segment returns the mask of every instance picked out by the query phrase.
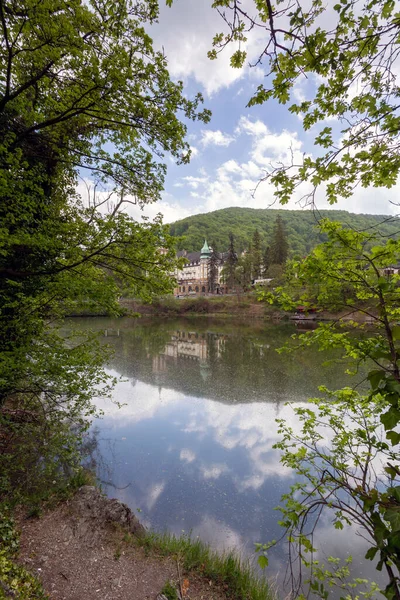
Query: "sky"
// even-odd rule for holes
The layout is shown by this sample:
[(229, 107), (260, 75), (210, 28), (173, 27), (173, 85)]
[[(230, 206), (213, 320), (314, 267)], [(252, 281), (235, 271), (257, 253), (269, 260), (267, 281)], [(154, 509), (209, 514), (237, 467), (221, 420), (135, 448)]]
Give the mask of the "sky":
[[(159, 22), (150, 29), (156, 49), (163, 48), (168, 60), (170, 74), (174, 80), (183, 80), (185, 94), (190, 98), (200, 91), (204, 97), (204, 106), (212, 111), (212, 118), (209, 124), (188, 122), (188, 140), (192, 148), (191, 164), (178, 166), (166, 156), (168, 168), (162, 200), (146, 207), (143, 213), (137, 207), (128, 207), (133, 217), (138, 218), (143, 214), (152, 218), (158, 213), (162, 213), (167, 223), (195, 214), (208, 212), (233, 206), (257, 208), (278, 208), (301, 209), (300, 194), (283, 207), (274, 202), (273, 188), (267, 181), (256, 187), (269, 165), (288, 161), (292, 151), (295, 158), (316, 151), (313, 145), (316, 129), (304, 132), (299, 117), (288, 112), (288, 107), (273, 100), (261, 106), (246, 108), (247, 102), (258, 85), (265, 82), (264, 65), (251, 68), (247, 65), (242, 69), (234, 69), (229, 66), (230, 51), (223, 52), (216, 61), (209, 61), (207, 51), (212, 48), (212, 37), (223, 28), (221, 19), (208, 0), (174, 0), (171, 9), (161, 0)], [(325, 200), (323, 189), (317, 196), (317, 208), (342, 209), (357, 213), (397, 214), (399, 208), (394, 204), (399, 196), (400, 184), (389, 190), (383, 188), (357, 189), (352, 197), (330, 207)], [(249, 43), (249, 59), (256, 59), (263, 40), (260, 33), (251, 32)], [(298, 99), (305, 97), (310, 81), (304, 80), (296, 84), (295, 93)]]

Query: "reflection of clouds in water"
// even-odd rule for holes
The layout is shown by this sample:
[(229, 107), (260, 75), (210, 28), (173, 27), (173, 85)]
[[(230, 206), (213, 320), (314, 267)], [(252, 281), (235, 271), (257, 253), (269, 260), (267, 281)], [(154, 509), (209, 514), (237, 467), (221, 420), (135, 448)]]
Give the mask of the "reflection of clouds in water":
[(152, 486), (147, 495), (146, 502), (146, 506), (149, 511), (152, 510), (156, 503), (159, 497), (163, 492), (165, 488), (167, 482), (163, 481), (158, 483), (157, 483)]
[(229, 526), (224, 522), (206, 514), (202, 518), (198, 525), (194, 527), (191, 533), (191, 538), (201, 537), (202, 540), (210, 544), (215, 549), (219, 551), (234, 549), (240, 552), (240, 548), (245, 545), (243, 540), (239, 533)]
[[(245, 451), (251, 467), (251, 472), (245, 477), (234, 476), (235, 485), (240, 492), (250, 488), (259, 489), (269, 476), (289, 477), (293, 476), (293, 471), (280, 465), (280, 453), (271, 447), (281, 438), (277, 432), (277, 426), (275, 422), (276, 409), (269, 404), (220, 405), (211, 401), (205, 401), (201, 408), (196, 407), (192, 409), (190, 416), (190, 431), (195, 431), (193, 423), (198, 423), (198, 430), (211, 433), (215, 441), (228, 450), (239, 448)], [(279, 417), (284, 419), (295, 428), (296, 419), (292, 409), (288, 407), (281, 407)]]
[[(277, 432), (276, 417), (283, 418), (289, 426), (298, 429), (298, 421), (291, 406), (252, 403), (229, 405), (210, 400), (189, 397), (170, 389), (163, 388), (160, 393), (154, 386), (137, 381), (135, 388), (131, 388), (128, 382), (119, 382), (116, 392), (119, 401), (125, 405), (120, 409), (111, 404), (102, 403), (101, 408), (105, 409), (106, 418), (115, 427), (123, 427), (162, 415), (188, 436), (184, 447), (180, 451), (180, 460), (186, 463), (194, 463), (198, 454), (190, 447), (190, 443), (197, 443), (210, 435), (218, 445), (229, 451), (240, 449), (244, 451), (250, 466), (249, 474), (241, 476), (232, 475), (237, 491), (242, 492), (249, 489), (258, 490), (270, 476), (293, 477), (293, 471), (280, 465), (280, 453), (271, 447), (281, 438)], [(215, 479), (228, 470), (227, 465), (219, 466), (219, 471), (213, 463), (208, 464), (202, 459), (200, 469), (202, 476), (206, 479)], [(179, 421), (170, 414), (179, 409)]]
[(226, 464), (213, 464), (207, 467), (205, 466), (200, 466), (200, 470), (204, 479), (217, 479), (224, 473), (228, 472), (230, 470)]
[[(129, 381), (119, 381), (114, 391), (114, 395), (122, 405), (120, 408), (115, 404), (103, 398), (96, 399), (96, 406), (104, 411), (107, 420), (112, 420), (114, 427), (125, 427), (128, 421), (134, 423), (153, 418), (159, 410), (166, 407), (170, 408), (174, 405), (186, 398), (184, 395), (171, 389), (163, 388), (160, 392), (152, 385), (137, 381), (136, 386), (132, 388)], [(119, 373), (109, 370), (108, 373), (115, 377), (119, 377)]]
[(191, 450), (187, 448), (183, 448), (180, 453), (180, 459), (185, 462), (190, 463), (194, 461), (196, 457), (196, 454)]
[(314, 536), (314, 544), (317, 549), (315, 558), (326, 563), (329, 556), (346, 558), (344, 557), (353, 556), (353, 567), (350, 567), (350, 571), (357, 570), (357, 574), (351, 576), (364, 577), (382, 584), (385, 579), (384, 572), (382, 574), (375, 570), (375, 563), (368, 560), (364, 560), (364, 556), (371, 544), (361, 535), (362, 529), (354, 522), (352, 526), (348, 526), (343, 530), (339, 530), (335, 528), (332, 522), (332, 512), (326, 511), (322, 516), (316, 529)]

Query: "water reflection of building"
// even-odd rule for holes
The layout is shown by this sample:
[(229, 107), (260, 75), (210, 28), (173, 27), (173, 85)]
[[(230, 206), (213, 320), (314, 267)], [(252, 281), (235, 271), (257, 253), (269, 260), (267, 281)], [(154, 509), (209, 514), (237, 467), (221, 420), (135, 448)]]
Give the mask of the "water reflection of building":
[(221, 356), (222, 349), (227, 336), (210, 333), (202, 333), (182, 331), (175, 331), (171, 336), (171, 340), (165, 344), (164, 348), (157, 356), (153, 357), (153, 373), (161, 373), (167, 370), (168, 361), (172, 359), (175, 362), (180, 359), (191, 360), (199, 362), (201, 367), (208, 365), (211, 357), (213, 361)]

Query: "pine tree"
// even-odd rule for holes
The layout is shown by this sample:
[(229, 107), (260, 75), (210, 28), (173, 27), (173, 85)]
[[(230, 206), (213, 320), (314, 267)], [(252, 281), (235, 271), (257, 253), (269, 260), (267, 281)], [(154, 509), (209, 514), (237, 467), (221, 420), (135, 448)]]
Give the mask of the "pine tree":
[(270, 247), (268, 246), (265, 251), (263, 257), (263, 273), (264, 277), (266, 277), (268, 273), (269, 268), (271, 264), (271, 254)]
[(235, 272), (236, 266), (238, 259), (237, 254), (235, 250), (234, 243), (234, 237), (232, 233), (229, 233), (229, 242), (228, 255), (226, 261), (226, 266), (225, 270), (226, 274), (226, 282), (229, 288), (233, 288), (235, 284)]
[(275, 222), (273, 231), (273, 235), (270, 250), (271, 260), (271, 264), (277, 264), (282, 265), (286, 262), (288, 254), (288, 247), (287, 236), (282, 218), (278, 215)]
[(253, 234), (252, 247), (252, 279), (260, 279), (262, 272), (262, 263), (261, 238), (258, 229), (256, 229)]
[(207, 269), (208, 281), (208, 290), (211, 294), (215, 292), (218, 281), (218, 262), (219, 264), (218, 252), (217, 254), (215, 243), (212, 243), (212, 252), (208, 261)]

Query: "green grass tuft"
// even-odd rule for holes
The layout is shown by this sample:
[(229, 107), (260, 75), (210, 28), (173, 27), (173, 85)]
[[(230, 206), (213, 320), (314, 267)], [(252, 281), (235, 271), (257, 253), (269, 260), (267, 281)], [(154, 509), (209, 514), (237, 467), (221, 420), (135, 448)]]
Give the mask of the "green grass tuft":
[(195, 572), (205, 577), (223, 588), (229, 597), (235, 600), (275, 600), (276, 594), (266, 579), (256, 575), (249, 561), (243, 560), (234, 552), (219, 554), (211, 550), (209, 546), (199, 540), (194, 540), (187, 536), (178, 537), (168, 534), (149, 533), (141, 539), (135, 538), (135, 542), (149, 552), (155, 552), (162, 556), (172, 556), (178, 558), (183, 568), (187, 571)]
[(167, 581), (163, 587), (161, 591), (161, 595), (162, 593), (167, 599), (168, 600), (179, 600), (178, 592), (177, 591), (174, 585), (169, 581)]

